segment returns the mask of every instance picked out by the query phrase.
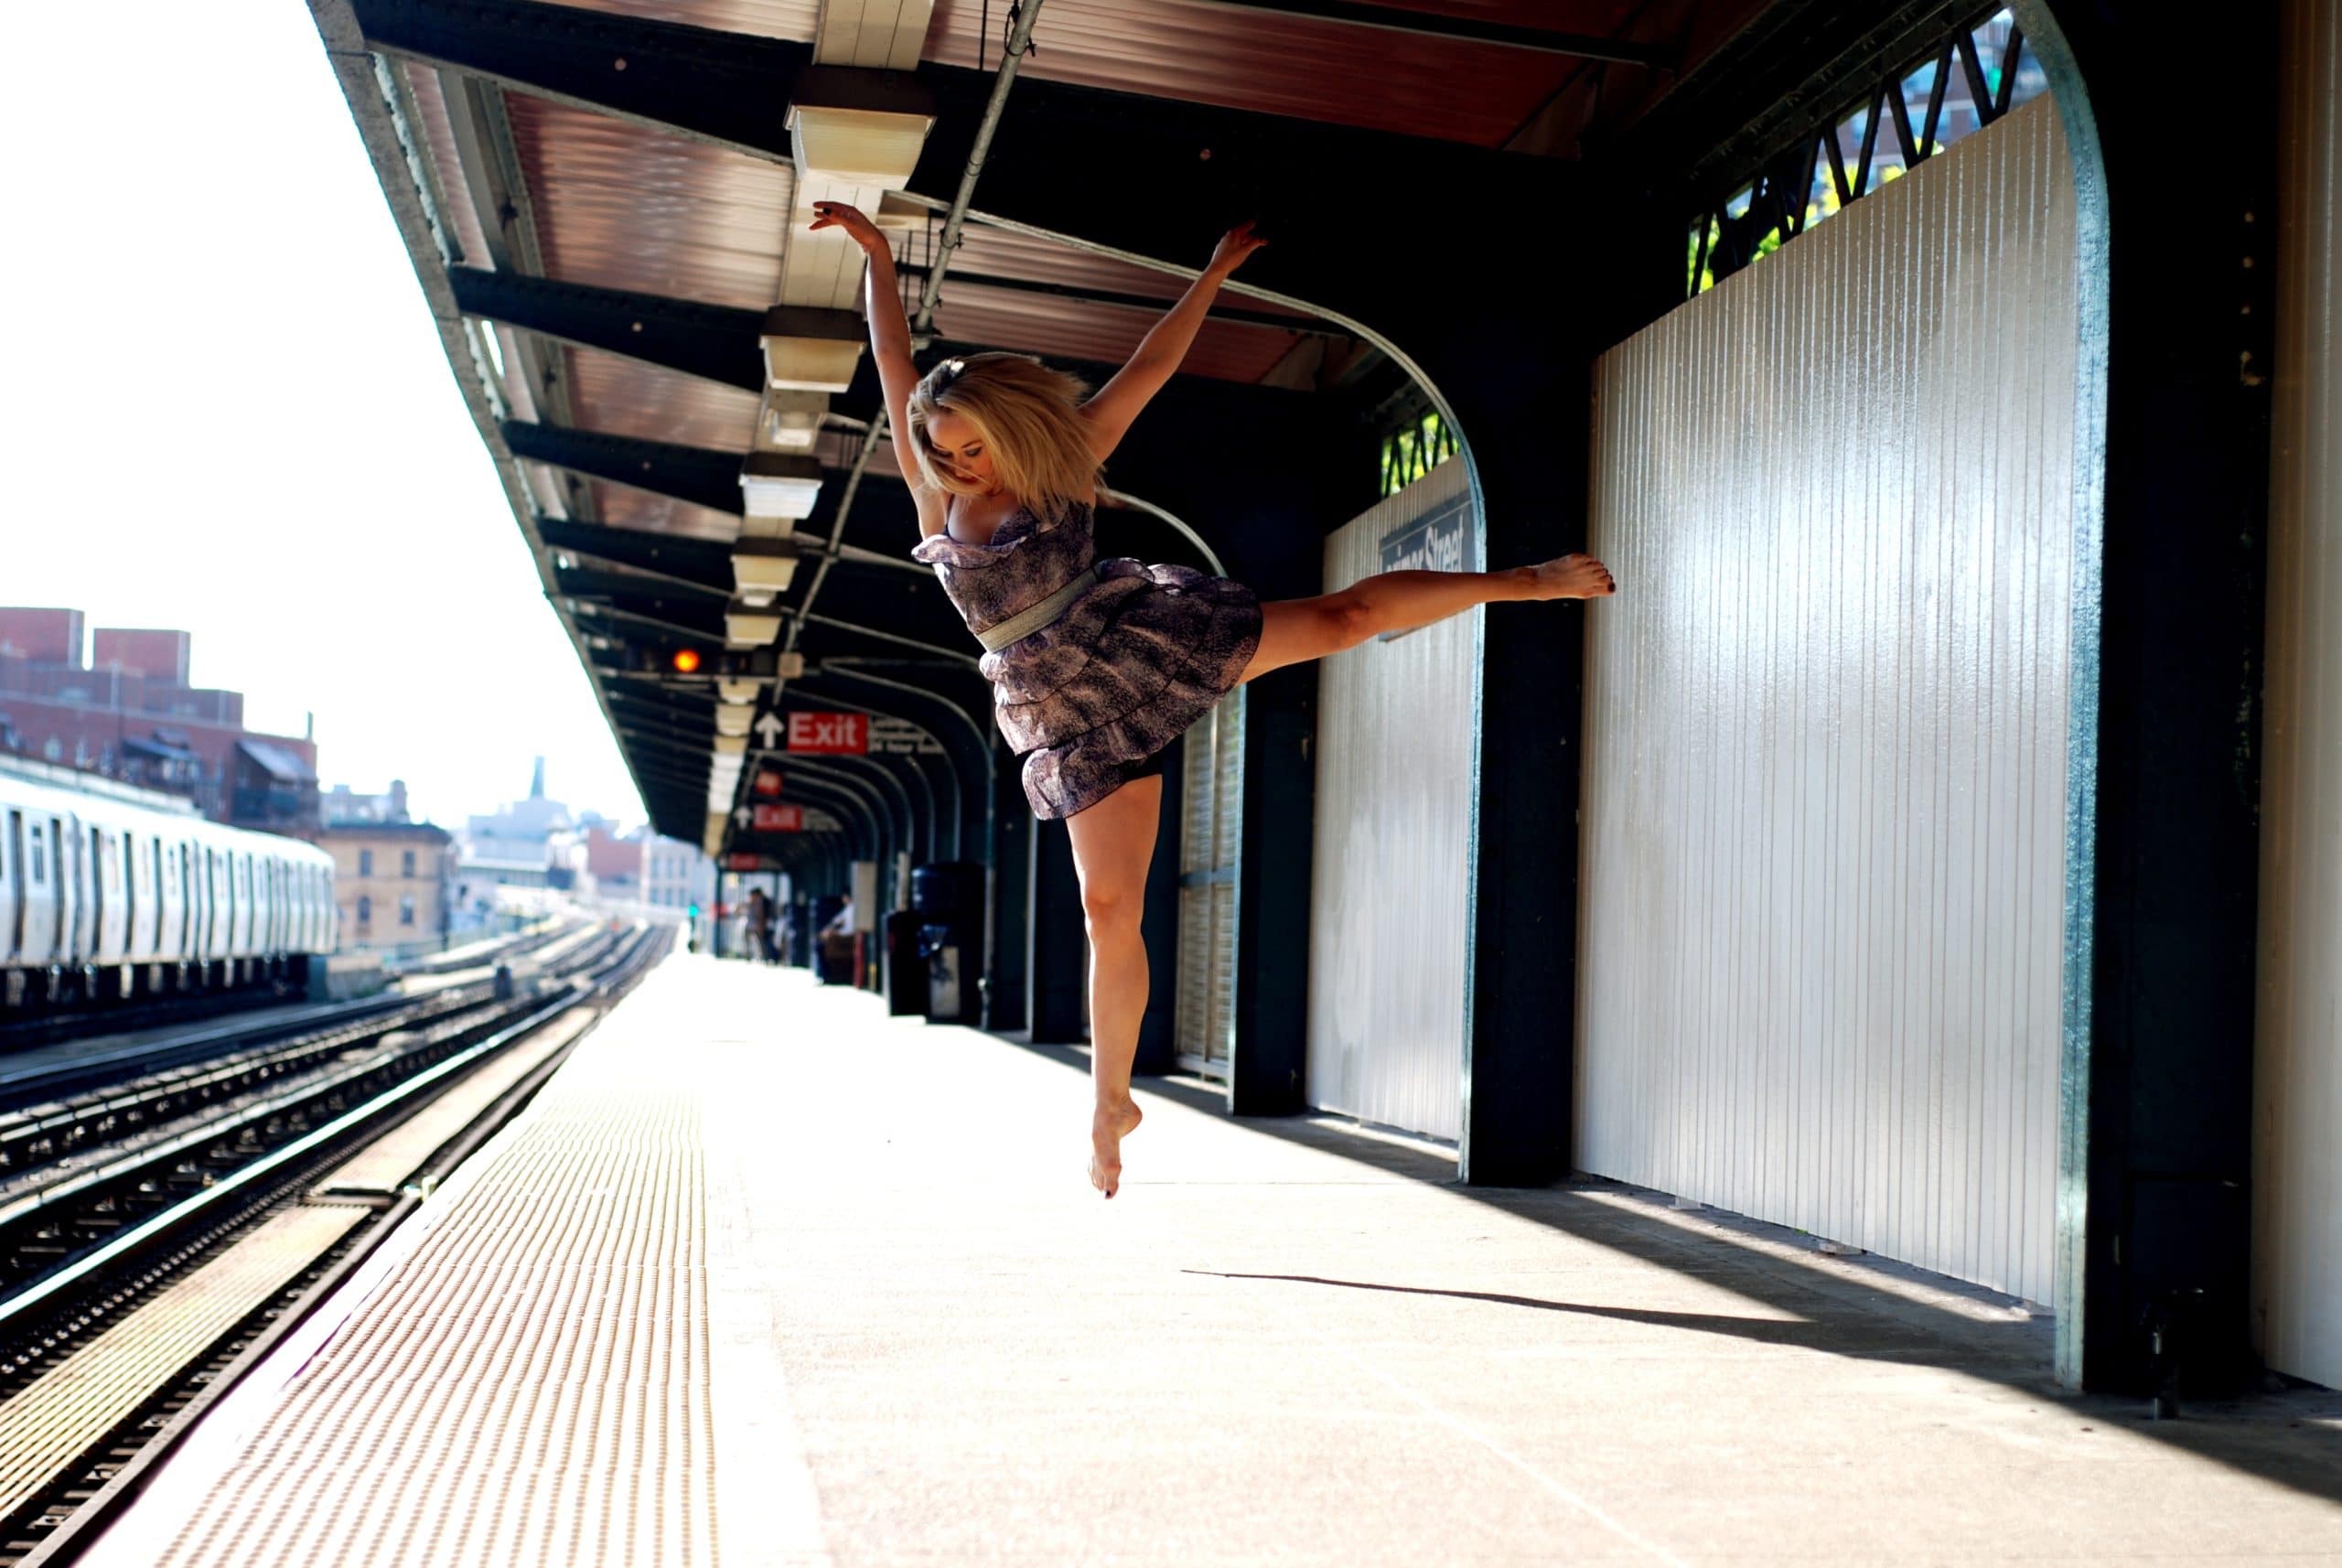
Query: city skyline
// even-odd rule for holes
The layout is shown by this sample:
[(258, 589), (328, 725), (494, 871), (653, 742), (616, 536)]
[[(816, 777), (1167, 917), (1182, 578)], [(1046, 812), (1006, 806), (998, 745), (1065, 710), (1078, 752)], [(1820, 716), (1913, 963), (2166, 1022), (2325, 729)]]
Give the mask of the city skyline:
[[(298, 736), (314, 712), (322, 779), (380, 788), (404, 778), (416, 815), (456, 820), (525, 781), (534, 755), (559, 757), (577, 798), (625, 822), (644, 814), (588, 682), (549, 603), (446, 365), (430, 315), (304, 7), (232, 8), (190, 36), (157, 4), (129, 12), (42, 7), (19, 19), (38, 59), (105, 59), (120, 91), (137, 102), (177, 102), (192, 78), (236, 82), (235, 92), (206, 96), (200, 178), (137, 116), (88, 116), (75, 72), (36, 72), (0, 105), (0, 132), (25, 147), (74, 124), (84, 158), (21, 160), (18, 199), (76, 233), (74, 249), (27, 248), (12, 265), (42, 308), (26, 313), (11, 423), (18, 434), (17, 495), (0, 597), (13, 604), (81, 608), (93, 625), (183, 629), (194, 638), (191, 683), (243, 692), (250, 729)], [(137, 333), (158, 373), (132, 398), (102, 339)]]

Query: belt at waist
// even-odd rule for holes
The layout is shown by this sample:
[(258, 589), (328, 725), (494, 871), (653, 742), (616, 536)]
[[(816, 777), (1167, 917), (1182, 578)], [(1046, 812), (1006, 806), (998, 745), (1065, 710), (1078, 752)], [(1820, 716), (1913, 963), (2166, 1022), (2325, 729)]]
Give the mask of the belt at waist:
[(1018, 614), (974, 634), (987, 651), (996, 651), (1044, 628), (1057, 620), (1072, 603), (1101, 579), (1100, 566), (1094, 565), (1078, 575), (1060, 589)]

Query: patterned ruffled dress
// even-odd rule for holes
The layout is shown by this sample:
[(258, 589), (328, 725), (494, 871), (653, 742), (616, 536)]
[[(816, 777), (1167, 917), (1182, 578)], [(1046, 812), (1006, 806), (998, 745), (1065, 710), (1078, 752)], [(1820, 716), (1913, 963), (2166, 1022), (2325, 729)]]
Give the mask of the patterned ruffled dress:
[[(1241, 584), (1180, 566), (1114, 557), (1098, 565), (1098, 580), (1049, 625), (982, 658), (981, 671), (994, 685), (995, 721), (1013, 749), (1023, 756), (1023, 786), (1035, 814), (1044, 820), (1067, 817), (1093, 805), (1129, 780), (1160, 770), (1159, 753), (1236, 685), (1258, 646), (1262, 619), (1257, 596)], [(1003, 521), (989, 542), (973, 546), (940, 532), (920, 541), (912, 558), (932, 565), (972, 631), (994, 626), (1048, 597), (1093, 566), (1092, 511), (1078, 502), (1053, 526), (1022, 508)]]

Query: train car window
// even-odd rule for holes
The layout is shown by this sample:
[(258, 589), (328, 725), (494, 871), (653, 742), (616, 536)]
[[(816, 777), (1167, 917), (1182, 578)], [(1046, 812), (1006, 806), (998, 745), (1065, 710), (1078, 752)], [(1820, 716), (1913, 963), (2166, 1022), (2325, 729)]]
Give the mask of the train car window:
[(37, 822), (31, 827), (29, 838), (30, 849), (28, 884), (47, 885), (47, 875), (43, 826)]

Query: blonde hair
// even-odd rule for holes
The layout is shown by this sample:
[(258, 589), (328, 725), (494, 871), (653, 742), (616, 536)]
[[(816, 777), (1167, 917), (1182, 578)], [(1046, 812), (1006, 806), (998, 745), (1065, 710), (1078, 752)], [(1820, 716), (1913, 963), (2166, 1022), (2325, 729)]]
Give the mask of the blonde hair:
[(943, 361), (923, 377), (907, 402), (908, 444), (927, 486), (953, 495), (976, 496), (986, 493), (982, 486), (955, 477), (940, 464), (928, 428), (939, 411), (948, 410), (972, 424), (990, 455), (995, 481), (1046, 522), (1055, 523), (1092, 491), (1101, 467), (1076, 412), (1087, 388), (1084, 382), (1023, 355), (985, 351)]

